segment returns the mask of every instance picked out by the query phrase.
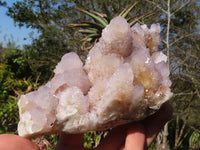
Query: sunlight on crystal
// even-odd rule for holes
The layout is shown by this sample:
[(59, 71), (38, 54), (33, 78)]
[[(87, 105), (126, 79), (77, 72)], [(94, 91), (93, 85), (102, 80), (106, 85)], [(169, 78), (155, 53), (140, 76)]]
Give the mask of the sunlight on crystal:
[(78, 55), (73, 52), (65, 54), (57, 65), (54, 71), (55, 75), (47, 84), (41, 87), (36, 91), (21, 96), (18, 103), (20, 115), (20, 121), (18, 125), (18, 131), (20, 136), (28, 137), (56, 133), (61, 131), (67, 133), (83, 133), (88, 131), (101, 130), (112, 128), (118, 125), (127, 123), (131, 121), (136, 121), (141, 120), (157, 111), (163, 103), (170, 99), (173, 94), (170, 89), (171, 83), (169, 76), (170, 73), (166, 63), (167, 59), (166, 55), (158, 51), (158, 47), (160, 43), (160, 24), (154, 24), (149, 28), (145, 25), (136, 24), (131, 28), (124, 18), (120, 17), (115, 17), (103, 31), (100, 39), (89, 52), (85, 64), (83, 64)]

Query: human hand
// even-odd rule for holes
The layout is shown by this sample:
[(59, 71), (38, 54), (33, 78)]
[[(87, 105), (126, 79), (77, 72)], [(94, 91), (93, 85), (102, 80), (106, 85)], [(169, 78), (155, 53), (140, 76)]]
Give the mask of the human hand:
[[(171, 119), (172, 113), (172, 109), (171, 105), (167, 102), (161, 108), (158, 112), (142, 121), (138, 122), (135, 122), (117, 127), (111, 130), (109, 134), (95, 150), (133, 150), (131, 149), (138, 150), (143, 150), (149, 147), (155, 138), (156, 136), (163, 127), (167, 121)], [(40, 150), (37, 146), (27, 139), (20, 137), (16, 135), (2, 134), (4, 135), (0, 135), (0, 150)], [(59, 140), (56, 150), (88, 150), (85, 148), (83, 148), (83, 134), (73, 135), (69, 135), (62, 133)]]

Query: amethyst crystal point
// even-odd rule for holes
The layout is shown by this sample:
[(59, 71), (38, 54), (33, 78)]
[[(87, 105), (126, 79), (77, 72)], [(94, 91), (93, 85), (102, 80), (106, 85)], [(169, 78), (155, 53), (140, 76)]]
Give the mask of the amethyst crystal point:
[(89, 52), (84, 66), (77, 54), (72, 52), (64, 55), (54, 70), (55, 75), (47, 84), (41, 87), (36, 91), (21, 96), (18, 102), (20, 117), (20, 121), (18, 127), (19, 136), (30, 137), (58, 132), (73, 133), (82, 133), (93, 130), (101, 130), (114, 127), (118, 125), (128, 123), (128, 122), (141, 120), (157, 111), (163, 103), (170, 99), (173, 94), (170, 89), (171, 83), (169, 76), (170, 72), (166, 64), (167, 58), (163, 53), (158, 51), (158, 47), (160, 43), (160, 24), (154, 24), (149, 28), (145, 25), (136, 24), (131, 28), (123, 17), (115, 17), (103, 31), (100, 39)]

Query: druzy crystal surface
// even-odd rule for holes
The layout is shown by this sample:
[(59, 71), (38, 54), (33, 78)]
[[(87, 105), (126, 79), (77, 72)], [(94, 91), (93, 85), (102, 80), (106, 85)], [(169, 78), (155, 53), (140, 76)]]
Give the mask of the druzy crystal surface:
[(18, 102), (20, 117), (20, 121), (18, 125), (18, 132), (20, 136), (29, 137), (60, 132), (71, 133), (75, 134), (95, 130), (102, 130), (133, 121), (141, 120), (157, 111), (163, 103), (170, 99), (173, 94), (170, 89), (171, 83), (169, 76), (170, 72), (166, 64), (167, 58), (162, 52), (158, 51), (158, 47), (160, 43), (160, 24), (154, 24), (149, 28), (145, 25), (136, 24), (131, 28), (124, 18), (120, 17), (115, 17), (103, 31), (100, 39), (89, 52), (84, 65), (77, 54), (73, 52), (65, 54), (54, 70), (55, 74), (51, 81), (37, 90), (21, 96)]

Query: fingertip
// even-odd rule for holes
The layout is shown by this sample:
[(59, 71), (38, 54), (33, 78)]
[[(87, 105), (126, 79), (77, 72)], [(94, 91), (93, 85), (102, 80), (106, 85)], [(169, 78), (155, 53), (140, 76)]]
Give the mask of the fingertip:
[(39, 150), (39, 147), (35, 144), (33, 143), (29, 140), (25, 138), (15, 135), (11, 134), (1, 134), (0, 137), (0, 149), (5, 150)]
[(144, 150), (145, 142), (145, 130), (143, 124), (139, 123), (135, 123), (137, 122), (133, 123), (132, 122), (131, 127), (130, 125), (127, 131), (127, 134), (125, 142), (125, 149), (128, 150), (132, 150), (134, 147), (134, 150)]

